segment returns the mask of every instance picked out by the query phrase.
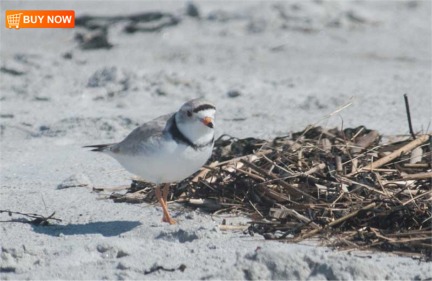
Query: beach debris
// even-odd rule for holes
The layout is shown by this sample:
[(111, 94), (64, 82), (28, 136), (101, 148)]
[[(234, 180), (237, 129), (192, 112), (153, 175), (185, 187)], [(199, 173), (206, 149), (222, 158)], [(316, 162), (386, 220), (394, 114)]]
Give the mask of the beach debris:
[(74, 174), (67, 178), (61, 183), (57, 186), (57, 189), (62, 189), (74, 187), (85, 187), (92, 188), (93, 184), (87, 175), (83, 173), (78, 173), (80, 174)]
[(111, 16), (102, 16), (88, 15), (80, 16), (75, 19), (75, 24), (78, 29), (74, 39), (78, 42), (78, 47), (83, 50), (109, 49), (114, 46), (109, 39), (109, 32), (112, 25), (119, 23), (124, 23), (124, 32), (128, 33), (143, 32), (154, 32), (159, 31), (167, 27), (177, 25), (180, 21), (180, 19), (172, 14), (161, 12), (146, 12), (131, 15)]
[(68, 60), (72, 59), (74, 55), (73, 56), (73, 52), (69, 51), (67, 52), (66, 52), (61, 55), (64, 59)]
[(200, 13), (198, 8), (196, 4), (192, 2), (188, 2), (186, 6), (186, 15), (190, 17), (196, 18), (200, 18)]
[(7, 67), (5, 66), (1, 66), (0, 68), (0, 72), (2, 73), (9, 74), (13, 76), (20, 76), (26, 74), (26, 72), (12, 68)]
[(77, 27), (81, 27), (88, 30), (105, 30), (112, 25), (121, 22), (125, 22), (126, 24), (124, 31), (128, 33), (133, 33), (137, 31), (152, 32), (159, 31), (164, 28), (170, 26), (177, 25), (180, 21), (180, 19), (172, 14), (163, 12), (144, 12), (130, 15), (106, 16), (86, 15), (75, 18), (75, 24)]
[[(416, 135), (415, 139), (409, 136), (396, 142), (382, 143), (382, 136), (375, 130), (371, 130), (363, 126), (341, 130), (309, 125), (304, 131), (267, 141), (253, 138), (238, 139), (227, 135), (221, 136), (215, 143), (213, 154), (208, 163), (197, 173), (171, 189), (169, 200), (209, 210), (215, 214), (232, 213), (251, 217), (247, 233), (262, 236), (267, 239), (295, 242), (314, 237), (328, 245), (343, 249), (378, 249), (400, 253), (421, 255), (431, 258), (432, 226), (432, 177), (431, 134)], [(153, 187), (135, 180), (126, 194), (110, 196), (117, 202), (154, 202)]]
[(103, 67), (95, 71), (89, 78), (86, 85), (88, 88), (103, 89), (103, 95), (97, 94), (98, 92), (93, 93), (94, 97), (93, 99), (96, 100), (107, 98), (110, 98), (121, 95), (126, 95), (131, 87), (131, 82), (134, 78), (133, 73), (115, 66), (106, 66), (108, 67)]
[(50, 225), (50, 220), (60, 222), (63, 220), (54, 217), (55, 213), (54, 211), (50, 216), (46, 217), (38, 214), (32, 213), (26, 213), (8, 210), (0, 210), (0, 214), (4, 213), (11, 217), (15, 215), (24, 216), (25, 218), (14, 219), (6, 220), (1, 220), (0, 222), (15, 222), (28, 223), (34, 225), (41, 226), (45, 226)]
[(159, 266), (161, 265), (154, 264), (149, 270), (145, 270), (144, 273), (144, 275), (146, 275), (159, 271), (164, 271), (173, 272), (177, 270), (181, 271), (182, 273), (186, 269), (186, 265), (182, 264), (177, 268), (166, 268), (163, 266)]
[(151, 13), (148, 13), (134, 16), (129, 22), (126, 26), (124, 30), (126, 33), (145, 32), (155, 32), (160, 31), (164, 28), (177, 25), (180, 21), (180, 19), (172, 14), (159, 12), (155, 12)]
[(108, 32), (107, 27), (102, 27), (97, 29), (87, 30), (84, 32), (79, 32), (75, 34), (75, 39), (78, 43), (80, 48), (83, 50), (107, 49), (109, 49), (114, 46), (109, 42), (108, 37)]

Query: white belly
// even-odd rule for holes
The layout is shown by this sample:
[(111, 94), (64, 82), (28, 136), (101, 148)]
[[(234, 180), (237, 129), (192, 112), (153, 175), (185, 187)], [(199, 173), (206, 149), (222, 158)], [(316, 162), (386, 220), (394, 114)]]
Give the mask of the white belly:
[(200, 169), (204, 165), (211, 155), (213, 146), (208, 146), (201, 149), (195, 150), (191, 147), (171, 141), (169, 141), (161, 147), (157, 153), (151, 153), (150, 155), (143, 153), (132, 155), (109, 154), (113, 157), (128, 171), (140, 177), (144, 180), (158, 184), (180, 181), (188, 177)]

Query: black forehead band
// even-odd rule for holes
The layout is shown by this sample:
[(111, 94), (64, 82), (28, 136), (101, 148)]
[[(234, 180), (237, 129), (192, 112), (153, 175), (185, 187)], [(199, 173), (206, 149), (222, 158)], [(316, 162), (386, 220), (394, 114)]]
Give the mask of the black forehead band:
[(200, 111), (206, 110), (209, 109), (216, 109), (213, 105), (207, 104), (203, 104), (199, 106), (194, 109), (193, 112), (196, 113)]

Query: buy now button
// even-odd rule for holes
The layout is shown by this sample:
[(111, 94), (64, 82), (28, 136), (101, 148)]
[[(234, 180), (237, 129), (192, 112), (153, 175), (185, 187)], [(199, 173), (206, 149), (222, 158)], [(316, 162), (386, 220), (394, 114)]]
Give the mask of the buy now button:
[(73, 28), (75, 25), (75, 12), (72, 10), (6, 10), (6, 19), (5, 23), (7, 28), (13, 28), (17, 29), (22, 28)]

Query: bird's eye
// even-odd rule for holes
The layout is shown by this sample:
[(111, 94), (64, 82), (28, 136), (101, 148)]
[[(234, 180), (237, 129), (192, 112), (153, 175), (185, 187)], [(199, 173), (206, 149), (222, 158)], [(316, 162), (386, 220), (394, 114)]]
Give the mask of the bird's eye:
[(187, 116), (190, 117), (192, 116), (192, 112), (191, 111), (187, 111)]

